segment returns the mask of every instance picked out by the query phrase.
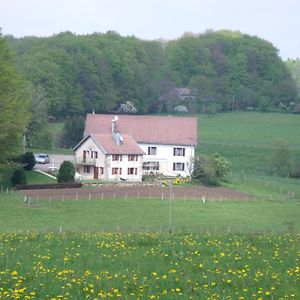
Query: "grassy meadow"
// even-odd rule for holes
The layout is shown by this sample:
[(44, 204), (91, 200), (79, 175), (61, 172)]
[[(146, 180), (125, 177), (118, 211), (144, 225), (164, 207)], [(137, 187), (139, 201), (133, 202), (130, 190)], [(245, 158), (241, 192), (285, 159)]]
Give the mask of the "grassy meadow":
[(204, 115), (199, 115), (198, 134), (198, 138), (199, 144), (197, 154), (218, 152), (222, 153), (228, 160), (232, 162), (233, 172), (238, 172), (243, 171), (252, 174), (263, 173), (263, 167), (276, 142), (281, 140), (287, 143), (293, 153), (295, 161), (300, 163), (300, 135), (299, 131), (300, 125), (300, 115), (272, 113), (248, 112), (239, 112), (235, 113), (228, 113), (218, 114), (212, 117)]
[[(224, 186), (254, 195), (253, 200), (245, 201), (227, 201), (175, 200), (170, 207), (169, 199), (85, 199), (58, 201), (32, 199), (31, 205), (24, 204), (24, 197), (3, 187), (0, 194), (0, 299), (47, 299), (51, 300), (72, 299), (205, 299), (213, 300), (222, 299), (234, 300), (300, 299), (300, 180), (264, 175), (264, 165), (276, 139), (284, 139), (292, 149), (295, 161), (300, 161), (299, 116), (282, 114), (240, 113), (227, 113), (210, 117), (199, 115), (199, 141), (198, 154), (219, 152), (232, 162), (233, 170)], [(29, 172), (27, 177), (31, 183), (40, 183), (50, 179), (35, 172)], [(0, 169), (1, 186), (9, 183), (10, 170)], [(61, 126), (54, 125), (58, 137)]]
[(220, 199), (203, 203), (201, 199), (197, 200), (182, 200), (176, 199), (172, 202), (171, 217), (171, 223), (169, 223), (169, 212), (170, 204), (169, 199), (135, 199), (125, 198), (107, 199), (101, 200), (101, 198), (63, 200), (43, 200), (36, 198), (31, 199), (31, 205), (24, 204), (24, 197), (14, 192), (3, 191), (0, 196), (0, 227), (2, 232), (23, 231), (47, 232), (52, 231), (56, 232), (63, 231), (123, 231), (127, 232), (134, 231), (145, 231), (168, 232), (169, 228), (174, 232), (230, 232), (239, 233), (266, 232), (275, 234), (285, 232), (295, 233), (300, 231), (300, 202), (294, 199), (278, 200), (264, 199), (243, 201), (220, 201)]
[(53, 233), (41, 234), (30, 232), (26, 233), (6, 233), (0, 235), (0, 299), (7, 299), (170, 299), (240, 299), (299, 299), (300, 292), (299, 277), (299, 248), (300, 236), (288, 234), (276, 235), (245, 235), (227, 234), (223, 235), (207, 233), (181, 234), (137, 233)]
[(224, 183), (224, 185), (233, 189), (250, 193), (257, 196), (265, 197), (280, 196), (284, 197), (289, 194), (293, 194), (296, 198), (300, 198), (300, 187), (299, 180), (275, 176), (266, 172), (270, 158), (278, 141), (284, 141), (289, 147), (293, 157), (294, 165), (300, 165), (300, 115), (272, 113), (248, 112), (235, 112), (233, 113), (224, 113), (209, 117), (205, 115), (199, 115), (198, 131), (198, 145), (197, 154), (207, 154), (218, 152), (229, 160), (232, 165), (232, 172), (228, 179), (229, 183)]

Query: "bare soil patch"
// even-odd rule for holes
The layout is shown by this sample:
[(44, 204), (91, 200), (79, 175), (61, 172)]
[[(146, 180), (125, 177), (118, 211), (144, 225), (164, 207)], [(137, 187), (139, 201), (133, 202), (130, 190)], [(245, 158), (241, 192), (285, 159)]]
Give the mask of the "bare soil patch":
[(165, 186), (131, 186), (114, 184), (116, 185), (104, 185), (92, 188), (68, 189), (70, 188), (62, 189), (25, 190), (19, 191), (20, 193), (34, 198), (58, 200), (65, 199), (75, 199), (96, 198), (100, 199), (123, 198), (169, 198), (171, 193), (175, 199), (191, 199), (195, 200), (199, 199), (212, 200), (230, 200), (251, 199), (250, 195), (221, 187), (197, 187), (173, 186), (172, 188)]

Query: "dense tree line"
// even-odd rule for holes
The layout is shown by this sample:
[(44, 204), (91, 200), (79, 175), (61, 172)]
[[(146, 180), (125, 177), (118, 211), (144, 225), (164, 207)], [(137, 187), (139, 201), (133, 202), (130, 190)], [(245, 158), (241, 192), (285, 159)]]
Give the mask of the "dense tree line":
[[(162, 101), (157, 100), (164, 94), (171, 94), (174, 87), (188, 87), (193, 90), (196, 96), (178, 105), (186, 105), (191, 112), (242, 110), (249, 108), (263, 110), (292, 109), (298, 101), (297, 89), (288, 69), (278, 55), (278, 50), (270, 43), (257, 37), (230, 31), (208, 31), (200, 35), (187, 34), (176, 40), (167, 42), (161, 41), (146, 41), (133, 37), (123, 37), (115, 32), (107, 32), (106, 34), (76, 35), (66, 32), (46, 38), (26, 37), (18, 39), (8, 36), (6, 38), (15, 55), (15, 63), (21, 73), (47, 100), (48, 114), (57, 118), (64, 118), (69, 115), (84, 114), (88, 112), (117, 112), (121, 105), (129, 101), (137, 108), (138, 113), (151, 113), (174, 110), (174, 106), (168, 106)], [(172, 101), (169, 96), (166, 101)]]

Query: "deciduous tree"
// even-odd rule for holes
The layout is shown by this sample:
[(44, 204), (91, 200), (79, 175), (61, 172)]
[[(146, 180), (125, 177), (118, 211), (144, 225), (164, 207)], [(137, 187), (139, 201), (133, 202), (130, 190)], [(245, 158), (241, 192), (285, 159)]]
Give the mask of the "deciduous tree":
[(6, 43), (0, 32), (0, 161), (4, 161), (14, 152), (18, 149), (21, 149), (21, 137), (24, 132), (29, 117), (28, 110), (28, 106), (30, 94), (26, 84), (17, 73), (12, 64), (10, 52), (6, 45)]

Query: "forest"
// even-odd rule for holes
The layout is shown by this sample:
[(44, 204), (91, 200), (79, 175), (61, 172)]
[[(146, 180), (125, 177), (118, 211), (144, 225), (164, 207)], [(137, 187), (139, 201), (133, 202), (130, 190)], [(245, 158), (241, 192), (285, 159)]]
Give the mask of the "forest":
[[(89, 112), (104, 113), (120, 111), (122, 104), (130, 102), (134, 108), (134, 112), (141, 114), (154, 113), (174, 113), (178, 106), (191, 113), (242, 110), (248, 109), (266, 111), (293, 110), (299, 101), (296, 84), (290, 73), (291, 69), (279, 57), (278, 50), (269, 42), (260, 38), (232, 31), (224, 30), (220, 31), (207, 31), (201, 34), (185, 34), (177, 40), (165, 41), (161, 40), (151, 41), (142, 40), (132, 36), (124, 37), (115, 32), (99, 33), (88, 35), (76, 35), (70, 32), (65, 32), (45, 38), (33, 37), (15, 38), (11, 36), (4, 36), (13, 55), (15, 66), (20, 74), (31, 84), (37, 97), (44, 100), (48, 115), (52, 118), (59, 119), (78, 114), (83, 116)], [(191, 93), (182, 99), (173, 94), (174, 88), (187, 88)]]
[[(9, 154), (21, 135), (26, 136), (26, 146), (31, 147), (51, 148), (53, 141), (48, 125), (49, 121), (65, 121), (64, 132), (59, 146), (70, 148), (80, 140), (86, 113), (135, 113), (140, 114), (163, 113), (208, 113), (251, 110), (260, 111), (300, 112), (300, 60), (282, 61), (276, 48), (269, 42), (258, 37), (226, 30), (221, 31), (209, 31), (199, 34), (186, 33), (178, 39), (169, 41), (160, 40), (148, 41), (131, 36), (123, 37), (116, 32), (98, 33), (87, 35), (76, 35), (70, 32), (65, 32), (49, 37), (30, 37), (16, 38), (0, 34), (0, 68), (1, 132), (0, 137), (2, 158)], [(7, 136), (11, 137), (8, 144)]]

